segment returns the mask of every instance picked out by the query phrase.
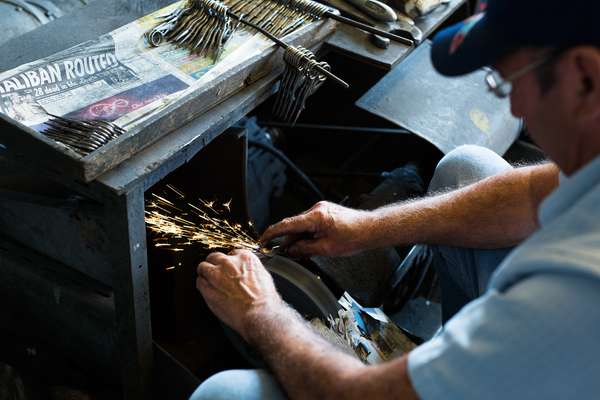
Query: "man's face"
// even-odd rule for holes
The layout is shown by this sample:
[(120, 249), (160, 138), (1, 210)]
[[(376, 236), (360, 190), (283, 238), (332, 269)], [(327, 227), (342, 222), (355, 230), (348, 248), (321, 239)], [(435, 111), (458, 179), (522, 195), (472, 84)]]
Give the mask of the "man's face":
[[(551, 69), (555, 80), (543, 91), (539, 76), (540, 68), (528, 72), (513, 81), (510, 97), (512, 114), (524, 119), (532, 138), (568, 176), (600, 154), (600, 137), (598, 133), (600, 126), (600, 50), (592, 46), (578, 46), (564, 52), (554, 60), (541, 67)], [(495, 67), (505, 79), (524, 67), (549, 56), (549, 50), (531, 49), (522, 49), (504, 58)]]
[[(562, 166), (565, 158), (565, 142), (569, 133), (569, 122), (571, 118), (566, 113), (567, 108), (559, 93), (559, 83), (543, 94), (536, 71), (531, 71), (512, 82), (512, 90), (510, 95), (511, 111), (513, 115), (524, 120), (532, 138), (546, 153), (552, 159)], [(536, 49), (523, 49), (506, 57), (497, 64), (496, 68), (504, 78), (545, 56), (547, 52)]]

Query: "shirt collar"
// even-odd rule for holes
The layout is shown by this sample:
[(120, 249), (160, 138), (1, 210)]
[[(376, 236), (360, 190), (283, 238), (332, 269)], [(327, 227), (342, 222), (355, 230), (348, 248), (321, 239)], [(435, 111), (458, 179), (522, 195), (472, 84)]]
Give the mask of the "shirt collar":
[(544, 226), (563, 213), (573, 204), (587, 192), (600, 183), (600, 155), (574, 174), (568, 177), (561, 174), (560, 185), (542, 202), (538, 212), (539, 221), (541, 226)]

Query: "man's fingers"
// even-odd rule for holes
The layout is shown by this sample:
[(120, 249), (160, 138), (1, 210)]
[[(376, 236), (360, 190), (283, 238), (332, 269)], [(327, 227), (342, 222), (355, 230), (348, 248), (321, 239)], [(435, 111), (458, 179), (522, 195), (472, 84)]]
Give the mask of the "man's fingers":
[(224, 254), (220, 252), (212, 252), (214, 253), (210, 253), (206, 258), (206, 261), (214, 265), (218, 265), (223, 263), (227, 258), (228, 257)]
[(231, 255), (226, 255), (219, 252), (215, 252), (208, 255), (206, 261), (220, 268), (220, 269), (228, 274), (228, 276), (235, 276), (239, 275), (239, 268), (233, 260)]
[(291, 217), (283, 219), (282, 221), (271, 226), (264, 232), (260, 239), (260, 243), (265, 243), (277, 237), (280, 237), (285, 235), (294, 234), (307, 233), (305, 232), (314, 233), (315, 231), (315, 224), (308, 215), (298, 215), (300, 216)]
[(204, 261), (199, 264), (197, 268), (197, 275), (201, 278), (206, 280), (210, 283), (216, 273), (218, 273), (218, 267), (206, 261)]

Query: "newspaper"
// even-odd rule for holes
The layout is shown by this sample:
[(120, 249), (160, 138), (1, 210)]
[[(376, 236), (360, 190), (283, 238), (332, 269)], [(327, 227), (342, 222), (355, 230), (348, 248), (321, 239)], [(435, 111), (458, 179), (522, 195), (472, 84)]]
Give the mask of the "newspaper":
[(43, 59), (23, 65), (0, 75), (0, 112), (17, 121), (38, 131), (42, 131), (49, 114), (85, 119), (102, 119), (132, 126), (153, 114), (166, 104), (194, 90), (216, 76), (273, 45), (265, 37), (238, 29), (226, 45), (218, 62), (214, 63), (211, 57), (192, 55), (186, 50), (167, 43), (154, 48), (147, 45), (143, 34), (158, 22), (157, 18), (168, 13), (183, 2), (177, 2), (98, 38), (78, 45)]
[(347, 352), (350, 348), (356, 357), (366, 364), (379, 364), (409, 352), (416, 346), (380, 308), (371, 308), (363, 307), (352, 298), (346, 291), (338, 301), (342, 308), (338, 313), (337, 319), (330, 315), (326, 324), (322, 320), (315, 319), (311, 321), (312, 326), (325, 338)]

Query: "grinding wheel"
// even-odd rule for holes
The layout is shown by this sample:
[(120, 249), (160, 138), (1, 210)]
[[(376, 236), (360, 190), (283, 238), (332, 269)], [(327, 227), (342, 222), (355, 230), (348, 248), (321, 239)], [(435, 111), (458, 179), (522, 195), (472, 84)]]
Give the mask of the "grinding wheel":
[[(262, 260), (268, 271), (272, 274), (274, 282), (283, 300), (296, 310), (308, 320), (317, 317), (326, 319), (328, 315), (337, 316), (337, 312), (341, 307), (332, 293), (320, 279), (301, 265), (287, 258), (279, 256), (274, 256)], [(226, 334), (236, 349), (254, 366), (258, 368), (264, 368), (265, 364), (247, 343), (238, 334), (228, 327), (224, 326)]]

